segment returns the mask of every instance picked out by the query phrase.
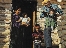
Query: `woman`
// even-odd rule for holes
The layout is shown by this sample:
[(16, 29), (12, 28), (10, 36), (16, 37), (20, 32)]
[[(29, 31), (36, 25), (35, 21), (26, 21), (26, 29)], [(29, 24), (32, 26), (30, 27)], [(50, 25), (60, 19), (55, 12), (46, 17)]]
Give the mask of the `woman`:
[(20, 18), (21, 8), (18, 8), (18, 6), (15, 10), (15, 12), (12, 17), (12, 27), (11, 36), (11, 40), (10, 44), (11, 42), (11, 47), (15, 48), (19, 48), (17, 47), (21, 48), (20, 47), (19, 43), (20, 45), (19, 41), (18, 43), (19, 39), (20, 27), (20, 23), (21, 19)]

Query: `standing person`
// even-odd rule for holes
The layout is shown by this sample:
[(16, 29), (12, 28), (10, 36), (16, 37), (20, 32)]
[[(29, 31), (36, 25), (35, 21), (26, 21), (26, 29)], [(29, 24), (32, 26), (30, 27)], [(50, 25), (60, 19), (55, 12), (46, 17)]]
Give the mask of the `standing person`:
[[(49, 0), (44, 0), (42, 3), (42, 5), (44, 5), (42, 8), (42, 12), (40, 13), (44, 13), (40, 15), (40, 17), (44, 17), (42, 16), (46, 17), (46, 22), (45, 20), (46, 25), (45, 23), (46, 28), (44, 30), (44, 39), (46, 47), (47, 48), (52, 48), (52, 44), (51, 33), (53, 27), (51, 27), (51, 23), (50, 18), (52, 18), (52, 21), (54, 25), (54, 21), (55, 17), (47, 17), (52, 15), (51, 14), (54, 12), (49, 10), (53, 9), (55, 14), (60, 14), (61, 15), (62, 14), (62, 10), (59, 8), (57, 4), (51, 4)], [(50, 11), (50, 15), (49, 13)]]
[(30, 26), (29, 28), (30, 24), (30, 19), (31, 21), (30, 17), (28, 17), (26, 13), (23, 13), (22, 21), (21, 26), (21, 31), (22, 35), (21, 33), (22, 38), (22, 42), (23, 48), (27, 48), (29, 44), (28, 45), (29, 39), (28, 41), (29, 37), (30, 29), (29, 31)]
[(17, 7), (16, 6), (15, 12), (12, 17), (12, 26), (11, 39), (11, 44), (12, 46), (10, 47), (15, 48), (20, 48), (19, 44), (21, 44), (17, 41), (19, 41), (19, 37), (20, 29), (20, 23), (21, 19), (20, 18), (21, 8)]
[(40, 30), (40, 26), (41, 25), (37, 24), (35, 25), (35, 29), (33, 33), (32, 34), (34, 44), (34, 48), (41, 48), (41, 44), (43, 36), (43, 32)]

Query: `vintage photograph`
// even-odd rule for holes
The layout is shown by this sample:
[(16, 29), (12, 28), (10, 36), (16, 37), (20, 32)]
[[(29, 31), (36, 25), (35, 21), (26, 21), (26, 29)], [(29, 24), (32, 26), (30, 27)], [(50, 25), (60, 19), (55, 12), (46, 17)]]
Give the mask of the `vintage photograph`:
[(66, 48), (66, 0), (0, 0), (0, 48)]

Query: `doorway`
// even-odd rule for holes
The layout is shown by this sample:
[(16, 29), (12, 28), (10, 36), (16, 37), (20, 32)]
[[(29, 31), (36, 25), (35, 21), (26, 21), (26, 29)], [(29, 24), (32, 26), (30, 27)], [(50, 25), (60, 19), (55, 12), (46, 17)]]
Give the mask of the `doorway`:
[[(36, 5), (37, 7), (37, 1), (28, 1), (16, 0), (12, 0), (12, 4), (13, 10), (17, 7), (16, 6), (21, 8), (21, 18), (23, 13), (27, 13), (28, 17), (32, 18), (31, 19), (29, 29), (30, 30), (26, 32), (27, 34), (27, 39), (28, 37), (27, 42), (26, 44), (25, 42), (25, 46), (27, 43), (27, 48), (33, 48), (32, 45), (33, 47), (32, 38), (33, 26), (33, 12), (37, 10)], [(26, 48), (24, 46), (23, 44), (23, 48)], [(10, 33), (13, 34), (13, 33), (14, 32)], [(19, 42), (18, 40), (17, 42)], [(21, 38), (21, 37), (20, 36), (20, 38)]]

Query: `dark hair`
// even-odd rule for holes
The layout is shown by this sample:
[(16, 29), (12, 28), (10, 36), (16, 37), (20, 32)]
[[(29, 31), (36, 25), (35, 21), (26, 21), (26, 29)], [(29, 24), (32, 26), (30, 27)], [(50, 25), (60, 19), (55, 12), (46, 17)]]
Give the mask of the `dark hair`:
[(27, 13), (23, 13), (22, 16), (25, 17), (23, 16), (27, 15)]
[(34, 32), (36, 32), (36, 29), (40, 29), (40, 25), (39, 24), (35, 24)]
[(54, 9), (51, 9), (49, 10), (54, 12)]
[(15, 11), (22, 8), (20, 8), (20, 7), (16, 6)]
[(40, 25), (39, 24), (35, 24), (35, 26), (39, 26), (40, 28)]
[(54, 9), (50, 9), (49, 14), (51, 10), (55, 15), (55, 10)]

